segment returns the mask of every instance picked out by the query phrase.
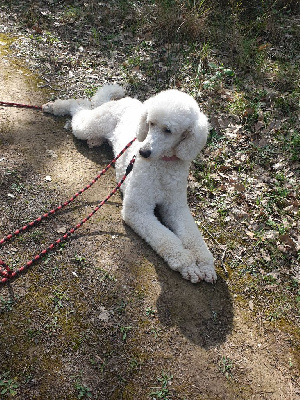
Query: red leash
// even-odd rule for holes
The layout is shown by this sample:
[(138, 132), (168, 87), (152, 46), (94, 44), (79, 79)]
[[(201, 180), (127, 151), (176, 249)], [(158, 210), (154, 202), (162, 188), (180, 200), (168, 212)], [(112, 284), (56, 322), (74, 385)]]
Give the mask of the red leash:
[[(14, 271), (3, 261), (0, 258), (0, 277), (1, 275), (0, 284), (6, 283), (14, 278), (33, 264), (39, 260), (63, 241), (64, 241), (87, 221), (108, 201), (110, 197), (116, 193), (132, 170), (135, 159), (135, 155), (130, 162), (123, 177), (112, 191), (90, 214), (79, 223), (71, 229), (59, 239), (57, 240), (21, 267)], [(69, 204), (85, 191), (91, 187), (99, 178), (107, 172), (107, 171), (117, 160), (132, 144), (137, 139), (135, 138), (129, 142), (121, 152), (103, 169), (91, 183), (77, 193), (70, 199), (49, 212), (43, 215), (9, 235), (0, 240), (0, 246), (11, 239), (47, 218), (51, 215), (60, 210)]]
[(12, 107), (23, 108), (28, 108), (33, 109), (42, 110), (42, 107), (40, 106), (30, 105), (15, 103), (10, 102), (6, 102), (0, 101), (0, 105)]

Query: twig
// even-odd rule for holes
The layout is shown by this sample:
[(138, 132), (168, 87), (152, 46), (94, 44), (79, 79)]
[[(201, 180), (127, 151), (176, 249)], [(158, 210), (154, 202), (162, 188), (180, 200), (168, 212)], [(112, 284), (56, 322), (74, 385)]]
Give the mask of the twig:
[(228, 271), (224, 262), (226, 256), (227, 248), (226, 246), (225, 248), (221, 258), (221, 262), (222, 268), (223, 268), (226, 275), (228, 275)]

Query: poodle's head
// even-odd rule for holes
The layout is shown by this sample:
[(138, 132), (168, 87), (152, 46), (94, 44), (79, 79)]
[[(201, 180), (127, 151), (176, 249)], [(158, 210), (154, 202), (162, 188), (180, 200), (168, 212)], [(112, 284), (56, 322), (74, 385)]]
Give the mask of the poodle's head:
[(197, 103), (192, 97), (185, 93), (172, 89), (160, 93), (144, 102), (143, 106), (143, 110), (138, 127), (137, 138), (142, 143), (140, 149), (140, 155), (145, 158), (154, 159), (180, 159), (186, 161), (192, 161), (197, 155), (206, 143), (208, 128), (208, 122), (206, 116), (200, 111)]

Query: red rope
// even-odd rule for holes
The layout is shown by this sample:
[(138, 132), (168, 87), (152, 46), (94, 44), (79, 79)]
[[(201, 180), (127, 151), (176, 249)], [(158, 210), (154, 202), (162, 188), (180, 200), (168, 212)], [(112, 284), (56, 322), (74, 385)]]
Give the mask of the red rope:
[(42, 106), (29, 105), (16, 103), (8, 102), (6, 102), (0, 101), (0, 105), (5, 106), (21, 108), (29, 108), (33, 109), (42, 110)]
[[(133, 165), (135, 161), (135, 157), (133, 157), (128, 166), (124, 175), (117, 185), (107, 197), (85, 218), (79, 223), (71, 229), (59, 239), (54, 242), (49, 246), (38, 254), (31, 260), (13, 272), (8, 265), (4, 261), (0, 259), (0, 276), (4, 277), (0, 281), (3, 284), (14, 278), (33, 264), (39, 260), (63, 241), (64, 241), (94, 215), (109, 199), (121, 186), (132, 169)], [(31, 222), (0, 240), (0, 246), (31, 227), (35, 225), (69, 204), (81, 194), (92, 186), (117, 160), (132, 144), (137, 139), (135, 138), (128, 143), (125, 147), (97, 176), (93, 181), (84, 188), (78, 192), (71, 198), (54, 209)]]

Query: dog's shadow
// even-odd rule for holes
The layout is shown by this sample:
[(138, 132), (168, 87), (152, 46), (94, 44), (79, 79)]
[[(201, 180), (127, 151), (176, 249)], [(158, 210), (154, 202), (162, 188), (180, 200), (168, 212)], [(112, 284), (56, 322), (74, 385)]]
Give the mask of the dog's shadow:
[(172, 271), (166, 263), (144, 242), (126, 225), (126, 234), (132, 239), (130, 253), (143, 251), (143, 255), (155, 268), (161, 291), (156, 303), (157, 311), (157, 316), (160, 322), (167, 327), (177, 327), (188, 340), (204, 348), (208, 348), (213, 347), (225, 341), (228, 334), (232, 331), (233, 321), (233, 305), (231, 296), (226, 282), (219, 275), (217, 282), (213, 284), (202, 282), (195, 284), (185, 280), (178, 272)]
[(86, 141), (84, 140), (77, 139), (77, 138), (73, 136), (73, 140), (76, 150), (89, 160), (99, 165), (108, 164), (114, 157), (112, 149), (107, 142), (104, 142), (101, 146), (97, 146), (92, 148), (89, 148)]
[(170, 270), (168, 266), (164, 263), (160, 263), (156, 268), (159, 280), (161, 284), (161, 292), (157, 302), (158, 319), (166, 326), (177, 326), (183, 335), (192, 342), (202, 347), (207, 348), (214, 346), (225, 341), (227, 334), (232, 331), (233, 311), (232, 302), (226, 282), (218, 276), (217, 284), (211, 284), (204, 282), (194, 284), (183, 279), (180, 274)]

